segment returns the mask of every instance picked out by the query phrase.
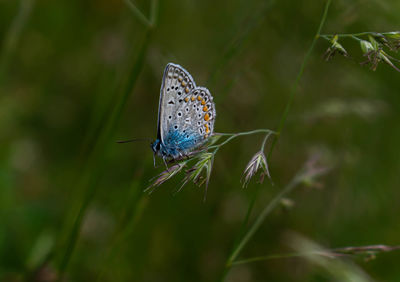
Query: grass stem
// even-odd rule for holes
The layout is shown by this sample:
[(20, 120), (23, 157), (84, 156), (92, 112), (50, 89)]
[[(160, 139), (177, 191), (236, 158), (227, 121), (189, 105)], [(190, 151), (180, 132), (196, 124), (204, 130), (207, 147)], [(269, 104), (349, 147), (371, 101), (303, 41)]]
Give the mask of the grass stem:
[[(296, 176), (272, 201), (267, 204), (263, 210), (257, 217), (255, 221), (239, 242), (234, 248), (228, 258), (221, 280), (223, 282), (234, 262), (242, 250), (247, 244), (254, 234), (258, 229), (265, 219), (270, 213), (279, 203), (282, 198), (287, 194), (291, 192), (298, 183), (299, 179)], [(277, 133), (274, 139), (273, 139), (267, 159), (270, 159), (275, 145), (285, 124), (289, 112), (294, 99), (295, 94), (297, 91), (298, 86), (306, 65), (312, 53), (313, 49), (320, 34), (326, 19), (331, 2), (331, 0), (327, 0), (321, 20), (316, 33), (300, 67), (300, 69), (290, 93), (288, 102), (287, 103), (278, 126)], [(252, 198), (245, 220), (247, 221), (256, 200), (256, 198)], [(254, 193), (254, 197), (258, 197), (258, 193)]]

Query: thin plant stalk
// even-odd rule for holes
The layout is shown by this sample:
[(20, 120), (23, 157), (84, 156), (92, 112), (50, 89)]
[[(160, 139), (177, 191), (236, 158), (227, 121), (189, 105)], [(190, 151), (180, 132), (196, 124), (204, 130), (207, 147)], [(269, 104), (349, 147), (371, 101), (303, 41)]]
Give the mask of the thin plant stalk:
[[(272, 201), (268, 203), (262, 212), (258, 215), (256, 220), (237, 245), (236, 245), (228, 258), (222, 278), (223, 282), (231, 267), (232, 264), (263, 222), (268, 214), (273, 210), (284, 196), (293, 190), (294, 187), (298, 184), (296, 179), (287, 185)], [(300, 67), (300, 69), (290, 93), (288, 102), (287, 103), (278, 126), (277, 133), (272, 142), (267, 159), (270, 160), (274, 147), (276, 144), (287, 119), (293, 100), (306, 65), (310, 57), (317, 40), (320, 34), (326, 19), (331, 2), (331, 0), (327, 0), (321, 20), (316, 33)], [(254, 198), (249, 206), (249, 208), (245, 219), (246, 221), (251, 214), (256, 198)], [(254, 193), (254, 197), (258, 196), (258, 193)]]
[(270, 214), (273, 209), (277, 207), (281, 200), (295, 188), (300, 182), (298, 177), (295, 177), (278, 195), (274, 197), (257, 217), (255, 221), (248, 230), (234, 250), (228, 259), (227, 264), (228, 269), (235, 260), (244, 247), (252, 237), (259, 228), (264, 221), (266, 217)]
[(217, 133), (217, 135), (224, 136), (230, 136), (230, 137), (226, 139), (226, 140), (219, 144), (211, 146), (208, 147), (208, 149), (215, 149), (213, 153), (215, 154), (219, 149), (219, 148), (228, 143), (232, 140), (240, 136), (256, 134), (257, 133), (267, 133), (267, 137), (264, 140), (263, 144), (265, 145), (266, 140), (270, 134), (272, 134), (276, 133), (268, 129), (258, 129), (256, 130), (248, 131), (244, 132), (234, 133)]
[(390, 32), (384, 32), (380, 33), (374, 32), (360, 32), (358, 33), (340, 34), (320, 34), (319, 36), (324, 38), (328, 38), (329, 40), (333, 38), (334, 36), (338, 36), (340, 38), (346, 37), (351, 38), (363, 36), (369, 35), (373, 36), (382, 35), (387, 35), (392, 33)]
[(359, 255), (367, 257), (374, 257), (379, 253), (396, 251), (400, 250), (400, 246), (374, 245), (368, 245), (370, 246), (347, 247), (341, 248), (327, 249), (323, 251), (303, 252), (298, 252), (282, 254), (277, 254), (262, 256), (253, 257), (236, 261), (231, 264), (233, 265), (237, 265), (276, 259), (281, 259), (301, 257), (313, 255), (319, 255), (333, 258), (338, 257), (359, 256)]
[(17, 14), (12, 22), (8, 31), (3, 41), (3, 45), (0, 52), (0, 85), (2, 84), (5, 78), (8, 66), (10, 61), (19, 41), (22, 31), (26, 24), (33, 9), (34, 0), (21, 0), (19, 9)]

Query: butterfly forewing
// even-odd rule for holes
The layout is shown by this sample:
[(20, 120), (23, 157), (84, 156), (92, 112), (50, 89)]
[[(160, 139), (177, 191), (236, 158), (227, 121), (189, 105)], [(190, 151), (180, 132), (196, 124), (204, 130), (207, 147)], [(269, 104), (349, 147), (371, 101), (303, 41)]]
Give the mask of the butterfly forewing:
[(164, 72), (161, 89), (160, 98), (158, 131), (162, 141), (172, 124), (176, 121), (173, 115), (176, 111), (178, 106), (179, 100), (181, 99), (195, 87), (195, 84), (192, 78), (188, 72), (178, 65), (173, 64), (169, 63), (166, 67)]

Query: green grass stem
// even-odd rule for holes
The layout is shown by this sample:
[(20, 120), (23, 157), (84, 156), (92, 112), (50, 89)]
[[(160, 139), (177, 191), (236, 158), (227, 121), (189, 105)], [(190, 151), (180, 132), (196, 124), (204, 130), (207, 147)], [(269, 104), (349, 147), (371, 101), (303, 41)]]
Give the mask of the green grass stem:
[[(296, 176), (295, 179), (291, 182), (271, 201), (267, 204), (263, 210), (257, 217), (255, 221), (232, 251), (227, 261), (222, 278), (223, 282), (233, 263), (239, 255), (242, 250), (246, 245), (261, 225), (265, 219), (285, 195), (291, 192), (298, 183)], [(277, 129), (277, 134), (273, 140), (270, 149), (267, 159), (270, 160), (274, 148), (279, 138), (286, 121), (297, 90), (298, 86), (306, 65), (312, 53), (313, 49), (320, 34), (326, 19), (331, 2), (331, 0), (327, 0), (321, 20), (316, 33), (300, 67), (300, 69), (290, 93), (288, 101), (286, 105)], [(245, 217), (245, 221), (247, 221), (251, 214), (258, 193), (254, 193), (254, 198), (252, 199)]]

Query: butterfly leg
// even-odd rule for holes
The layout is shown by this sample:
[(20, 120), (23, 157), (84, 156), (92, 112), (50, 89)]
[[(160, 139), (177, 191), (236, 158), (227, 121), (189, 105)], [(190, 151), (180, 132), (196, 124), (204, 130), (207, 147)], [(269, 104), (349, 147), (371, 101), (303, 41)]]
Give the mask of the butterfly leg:
[(156, 158), (155, 160), (156, 153), (153, 153), (153, 163), (155, 169), (156, 167)]
[(169, 166), (168, 168), (167, 162), (165, 158), (166, 157), (162, 157), (164, 163), (167, 169), (168, 172), (169, 170)]

